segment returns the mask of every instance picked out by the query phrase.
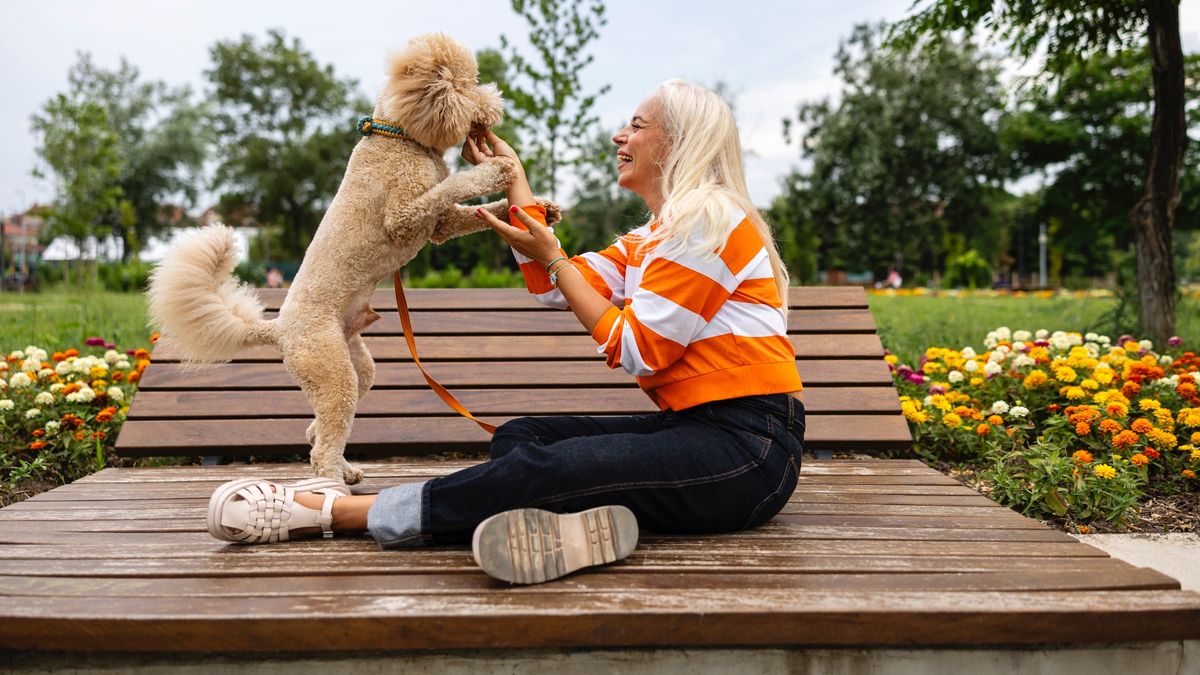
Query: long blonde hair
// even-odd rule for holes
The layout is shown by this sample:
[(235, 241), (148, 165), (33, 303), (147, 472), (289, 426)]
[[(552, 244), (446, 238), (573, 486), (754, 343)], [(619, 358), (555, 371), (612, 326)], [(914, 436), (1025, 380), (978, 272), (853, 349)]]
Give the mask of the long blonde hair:
[(783, 263), (770, 228), (750, 199), (746, 185), (739, 137), (732, 110), (719, 95), (701, 86), (673, 78), (662, 83), (653, 94), (659, 105), (658, 120), (670, 139), (670, 149), (662, 168), (662, 194), (666, 197), (655, 219), (661, 220), (661, 225), (648, 235), (645, 242), (656, 242), (661, 251), (687, 251), (714, 255), (722, 252), (728, 241), (733, 217), (738, 210), (743, 211), (760, 234), (768, 253), (777, 288), (785, 310), (787, 306), (788, 273)]

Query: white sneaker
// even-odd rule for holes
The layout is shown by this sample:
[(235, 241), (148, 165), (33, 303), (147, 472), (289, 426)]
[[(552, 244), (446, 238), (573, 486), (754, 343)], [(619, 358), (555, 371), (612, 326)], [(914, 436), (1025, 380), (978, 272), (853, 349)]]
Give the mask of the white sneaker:
[(633, 513), (625, 506), (613, 505), (600, 507), (573, 514), (559, 514), (535, 508), (514, 509), (492, 516), (479, 524), (474, 532), (472, 545), (475, 561), (488, 574), (494, 578), (518, 584), (534, 584), (552, 580), (586, 567), (609, 563), (626, 558), (637, 547), (638, 525)]

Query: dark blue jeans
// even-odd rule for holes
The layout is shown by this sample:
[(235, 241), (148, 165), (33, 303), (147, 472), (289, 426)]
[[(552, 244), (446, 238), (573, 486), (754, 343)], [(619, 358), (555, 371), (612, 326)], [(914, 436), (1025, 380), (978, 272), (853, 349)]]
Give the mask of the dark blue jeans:
[[(791, 395), (776, 394), (716, 401), (684, 410), (623, 417), (534, 417), (514, 419), (497, 429), (491, 444), (491, 461), (426, 482), (419, 490), (419, 517), (416, 512), (417, 485), (403, 486), (382, 491), (369, 519), (369, 528), (384, 547), (429, 543), (443, 544), (468, 542), (477, 524), (491, 515), (514, 508), (536, 507), (558, 512), (575, 512), (603, 505), (622, 504), (633, 511), (641, 528), (658, 533), (709, 533), (742, 530), (764, 523), (781, 510), (794, 490), (800, 468), (804, 427), (804, 405)], [(419, 518), (419, 536), (414, 526), (390, 521)]]

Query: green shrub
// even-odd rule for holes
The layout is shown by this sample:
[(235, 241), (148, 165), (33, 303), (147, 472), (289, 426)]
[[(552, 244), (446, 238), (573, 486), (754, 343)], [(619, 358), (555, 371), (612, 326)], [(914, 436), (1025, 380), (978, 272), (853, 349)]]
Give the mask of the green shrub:
[(955, 288), (991, 288), (992, 275), (990, 266), (975, 249), (971, 249), (949, 260), (946, 273), (943, 282), (944, 286)]

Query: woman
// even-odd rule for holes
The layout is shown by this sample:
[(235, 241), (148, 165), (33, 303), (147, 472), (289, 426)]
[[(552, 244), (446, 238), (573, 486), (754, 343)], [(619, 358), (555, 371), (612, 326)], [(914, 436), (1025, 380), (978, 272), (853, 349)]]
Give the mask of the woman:
[[(666, 82), (636, 108), (630, 122), (615, 135), (620, 186), (641, 196), (655, 217), (601, 252), (567, 258), (538, 206), (514, 207), (508, 225), (481, 210), (477, 212), (513, 248), (530, 290), (541, 302), (570, 309), (598, 343), (610, 366), (631, 372), (662, 412), (628, 417), (556, 417), (515, 419), (498, 428), (490, 447), (491, 461), (428, 482), (399, 485), (374, 495), (354, 496), (342, 485), (316, 479), (289, 486), (247, 479), (218, 488), (210, 506), (209, 529), (216, 537), (236, 541), (275, 541), (298, 535), (369, 532), (385, 548), (471, 541), (477, 563), (492, 576), (516, 583), (544, 582), (583, 567), (625, 558), (635, 546), (639, 526), (661, 533), (712, 533), (752, 528), (775, 516), (794, 490), (800, 465), (804, 418), (794, 352), (786, 333), (786, 275), (768, 228), (747, 197), (736, 126), (729, 107), (714, 92), (678, 80)], [(521, 162), (507, 144), (492, 134), (466, 142), (462, 155), (472, 164), (494, 155)], [(535, 203), (521, 169), (507, 194), (511, 205)]]

